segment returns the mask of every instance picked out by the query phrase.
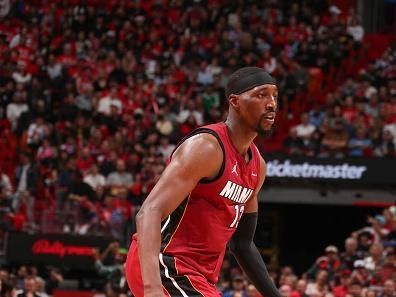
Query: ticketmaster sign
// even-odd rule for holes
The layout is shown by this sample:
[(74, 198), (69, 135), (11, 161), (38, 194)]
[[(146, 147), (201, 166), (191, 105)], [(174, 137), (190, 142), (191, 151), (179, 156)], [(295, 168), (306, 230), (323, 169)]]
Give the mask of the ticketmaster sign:
[(338, 181), (351, 181), (369, 184), (379, 184), (396, 185), (396, 160), (392, 159), (326, 159), (302, 158), (266, 158), (267, 164), (267, 177), (270, 179), (304, 179)]

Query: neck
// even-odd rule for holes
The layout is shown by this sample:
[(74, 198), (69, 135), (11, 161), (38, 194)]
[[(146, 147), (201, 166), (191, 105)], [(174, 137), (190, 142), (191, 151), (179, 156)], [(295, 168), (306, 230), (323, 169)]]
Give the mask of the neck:
[(239, 153), (243, 156), (245, 156), (250, 146), (254, 139), (257, 135), (257, 133), (252, 131), (246, 127), (237, 123), (235, 120), (227, 119), (226, 122), (225, 121), (229, 134), (230, 138), (233, 144)]

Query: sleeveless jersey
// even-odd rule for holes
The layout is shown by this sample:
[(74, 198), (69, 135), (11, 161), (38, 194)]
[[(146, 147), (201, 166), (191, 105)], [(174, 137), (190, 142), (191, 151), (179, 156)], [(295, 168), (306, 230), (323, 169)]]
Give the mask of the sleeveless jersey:
[[(161, 249), (162, 254), (173, 257), (178, 274), (201, 274), (211, 283), (216, 283), (223, 260), (227, 244), (237, 227), (245, 206), (259, 185), (260, 171), (260, 154), (256, 146), (252, 143), (249, 150), (250, 159), (247, 163), (243, 156), (239, 154), (230, 139), (227, 126), (223, 122), (199, 128), (180, 142), (179, 145), (187, 138), (200, 133), (210, 133), (216, 137), (223, 151), (223, 163), (218, 176), (211, 180), (202, 180), (170, 216), (162, 223), (161, 234), (162, 238)], [(212, 161), (208, 157), (208, 162)]]

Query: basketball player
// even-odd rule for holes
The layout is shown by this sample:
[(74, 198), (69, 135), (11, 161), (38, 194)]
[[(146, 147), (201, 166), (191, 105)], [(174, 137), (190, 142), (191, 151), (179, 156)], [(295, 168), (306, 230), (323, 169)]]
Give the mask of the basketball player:
[(199, 128), (180, 142), (171, 156), (171, 160), (160, 179), (143, 204), (136, 218), (137, 232), (133, 237), (126, 264), (126, 275), (129, 286), (134, 296), (220, 296), (215, 286), (228, 242), (231, 250), (240, 265), (260, 293), (268, 297), (277, 297), (281, 296), (270, 278), (265, 265), (253, 241), (257, 220), (258, 204), (257, 195), (264, 181), (266, 169), (266, 165), (253, 141), (258, 134), (264, 135), (271, 131), (277, 107), (277, 88), (273, 78), (261, 68), (245, 67), (232, 74), (227, 82), (226, 93), (229, 103), (229, 112), (227, 121)]

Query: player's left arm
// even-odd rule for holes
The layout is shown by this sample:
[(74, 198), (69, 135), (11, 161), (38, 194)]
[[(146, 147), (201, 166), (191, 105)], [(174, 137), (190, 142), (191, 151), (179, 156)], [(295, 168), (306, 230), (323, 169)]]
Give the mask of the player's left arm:
[(245, 211), (240, 220), (237, 228), (230, 242), (230, 249), (239, 264), (256, 288), (263, 296), (272, 297), (280, 297), (282, 296), (271, 279), (265, 264), (256, 246), (253, 241), (257, 223), (258, 211), (258, 194), (265, 180), (266, 168), (265, 160), (261, 159), (260, 174), (260, 183), (253, 196), (246, 205)]

